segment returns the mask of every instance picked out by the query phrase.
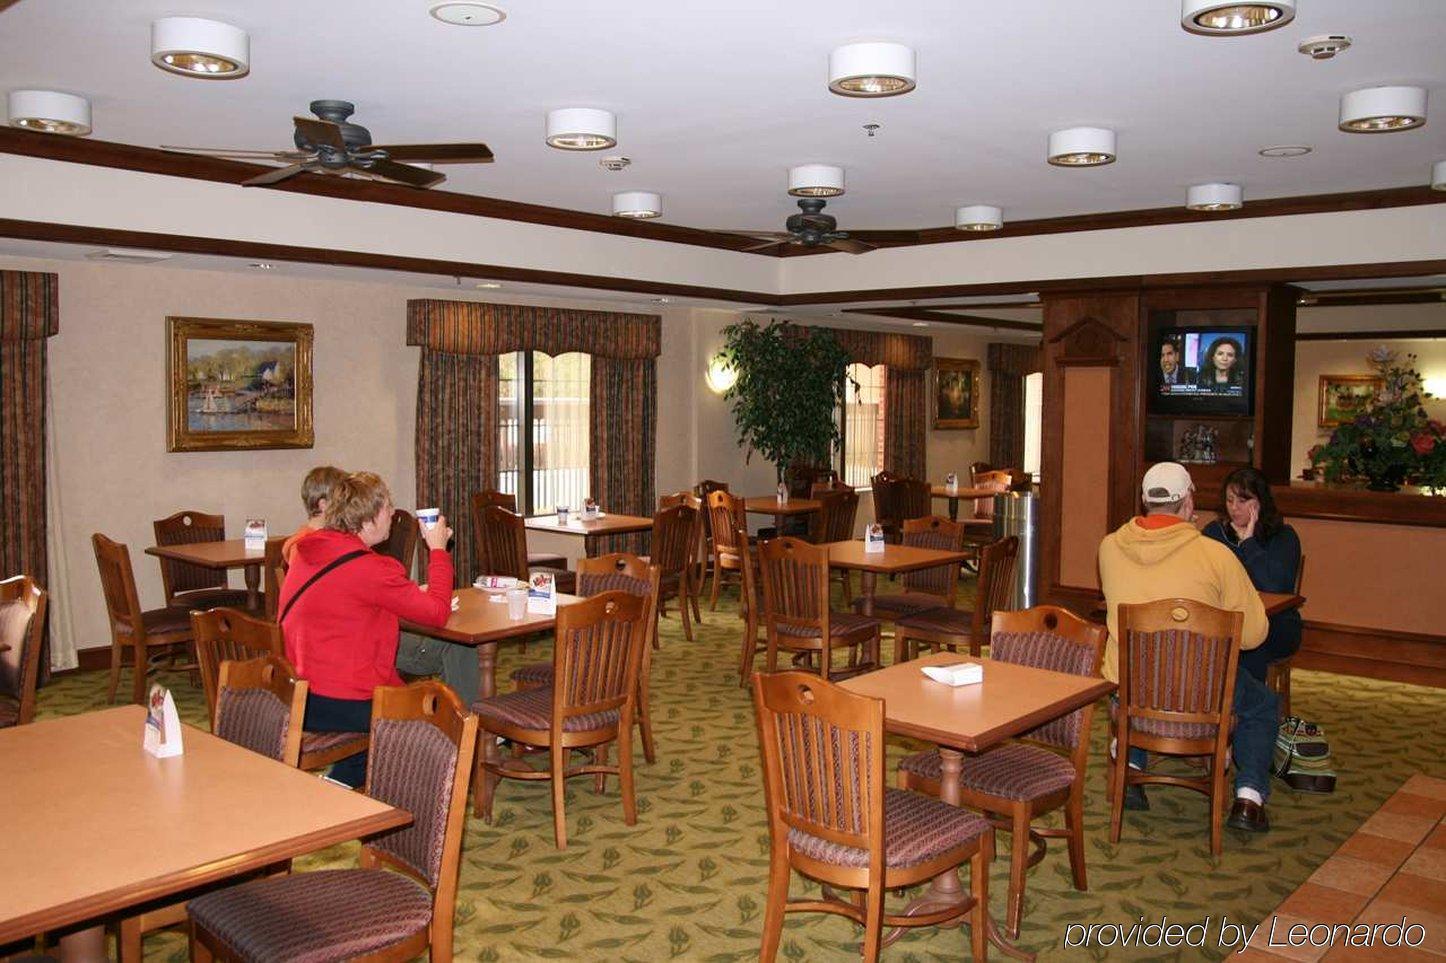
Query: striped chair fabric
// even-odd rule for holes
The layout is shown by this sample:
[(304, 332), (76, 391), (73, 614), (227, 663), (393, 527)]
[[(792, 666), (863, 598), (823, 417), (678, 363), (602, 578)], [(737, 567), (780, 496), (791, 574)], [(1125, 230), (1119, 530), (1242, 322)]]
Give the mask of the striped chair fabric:
[(273, 692), (260, 688), (237, 689), (227, 688), (219, 692), (215, 720), (215, 736), (257, 753), (279, 761), (283, 758), (286, 735), (291, 720), (289, 707)]

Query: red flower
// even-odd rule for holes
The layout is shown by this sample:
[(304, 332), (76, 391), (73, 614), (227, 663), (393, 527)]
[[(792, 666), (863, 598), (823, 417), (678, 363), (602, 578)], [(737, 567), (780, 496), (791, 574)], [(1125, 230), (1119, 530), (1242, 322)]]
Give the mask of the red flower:
[(1421, 456), (1425, 456), (1431, 453), (1434, 449), (1438, 440), (1432, 435), (1423, 432), (1415, 434), (1411, 438), (1411, 444), (1416, 453)]

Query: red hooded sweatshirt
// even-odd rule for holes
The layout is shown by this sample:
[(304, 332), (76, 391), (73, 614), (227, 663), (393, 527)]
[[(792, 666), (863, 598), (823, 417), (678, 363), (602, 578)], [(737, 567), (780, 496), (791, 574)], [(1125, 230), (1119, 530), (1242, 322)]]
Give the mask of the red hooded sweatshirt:
[(443, 626), (450, 616), (453, 569), (451, 558), (445, 550), (430, 550), (427, 591), (410, 581), (398, 560), (368, 550), (356, 535), (324, 528), (297, 542), (284, 585), (280, 591), (278, 613), (285, 610), (292, 596), (317, 572), (338, 557), (359, 549), (367, 554), (330, 570), (301, 595), (282, 623), (287, 657), (313, 693), (332, 699), (371, 700), (374, 687), (403, 685), (395, 667), (400, 619), (430, 626)]

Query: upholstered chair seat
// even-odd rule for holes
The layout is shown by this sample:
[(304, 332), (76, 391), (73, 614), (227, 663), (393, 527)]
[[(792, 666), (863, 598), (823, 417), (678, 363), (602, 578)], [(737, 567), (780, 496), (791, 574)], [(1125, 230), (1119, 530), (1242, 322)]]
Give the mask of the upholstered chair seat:
[[(973, 616), (971, 611), (949, 608), (936, 607), (930, 609), (918, 610), (898, 620), (899, 628), (915, 628), (938, 632), (943, 632), (967, 635), (971, 632)], [(876, 602), (876, 610), (879, 604), (885, 597), (881, 596)]]
[(194, 609), (203, 610), (218, 607), (227, 607), (245, 610), (248, 606), (248, 592), (243, 589), (217, 588), (175, 593), (168, 607), (174, 611), (180, 611), (183, 623), (188, 612)]
[[(885, 868), (902, 869), (933, 860), (961, 847), (973, 844), (991, 827), (981, 816), (918, 793), (887, 787), (884, 791), (884, 848)], [(795, 828), (788, 832), (789, 845), (803, 856), (836, 866), (866, 868), (870, 851), (833, 842)]]
[[(977, 756), (965, 756), (960, 777), (964, 788), (971, 791), (1014, 800), (1029, 800), (1042, 797), (1069, 787), (1075, 776), (1075, 768), (1070, 758), (1043, 748), (1023, 743), (1006, 743), (996, 749)], [(941, 760), (937, 750), (929, 750), (905, 757), (900, 763), (899, 768), (923, 781), (937, 784), (941, 777)]]
[[(191, 627), (189, 612), (190, 608), (178, 608), (147, 609), (141, 612), (141, 621), (148, 635), (176, 632), (188, 632)], [(121, 632), (128, 634), (128, 627), (122, 627)], [(243, 602), (244, 607), (244, 592), (242, 592)]]
[(6, 728), (19, 724), (20, 716), (20, 706), (18, 702), (13, 702), (6, 700), (0, 700), (0, 728)]
[[(876, 596), (873, 600), (872, 610), (875, 617), (895, 621), (932, 610), (945, 608), (948, 602), (940, 596), (928, 593), (904, 592)], [(853, 601), (853, 610), (861, 615), (868, 600), (860, 598)]]

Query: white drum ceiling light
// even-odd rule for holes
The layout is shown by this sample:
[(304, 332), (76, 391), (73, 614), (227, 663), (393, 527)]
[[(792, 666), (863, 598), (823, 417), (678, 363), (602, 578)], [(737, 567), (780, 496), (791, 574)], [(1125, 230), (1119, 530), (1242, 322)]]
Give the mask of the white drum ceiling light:
[(1181, 26), (1187, 31), (1207, 35), (1239, 35), (1271, 30), (1289, 23), (1295, 16), (1296, 0), (1257, 0), (1253, 2), (1241, 2), (1237, 0), (1182, 0)]
[(1340, 104), (1339, 129), (1346, 132), (1369, 133), (1392, 132), (1424, 126), (1427, 113), (1427, 92), (1424, 88), (1411, 86), (1383, 86), (1354, 90), (1343, 95)]
[(184, 76), (205, 79), (229, 79), (243, 77), (249, 70), (249, 38), (245, 31), (224, 22), (192, 17), (166, 17), (152, 22), (152, 62), (161, 69)]
[(614, 194), (612, 207), (614, 216), (635, 219), (650, 219), (661, 215), (661, 202), (659, 194), (651, 192), (633, 191)]
[(793, 167), (789, 170), (788, 187), (788, 194), (800, 197), (835, 197), (845, 193), (844, 171), (841, 167), (818, 164), (810, 164)]
[(1215, 212), (1239, 209), (1243, 203), (1243, 190), (1239, 185), (1228, 183), (1208, 183), (1190, 186), (1187, 196), (1187, 208), (1194, 211)]
[(546, 133), (546, 144), (558, 149), (584, 151), (607, 149), (617, 145), (616, 116), (607, 110), (588, 108), (563, 108), (550, 111), (547, 116)]
[(844, 96), (873, 98), (901, 95), (914, 89), (916, 85), (915, 51), (903, 44), (884, 42), (863, 42), (836, 47), (831, 53), (829, 60), (829, 90)]
[(91, 133), (91, 107), (87, 99), (78, 95), (46, 90), (14, 90), (7, 96), (8, 120), (10, 126), (63, 135), (84, 136)]
[(1116, 158), (1116, 136), (1113, 130), (1091, 127), (1079, 127), (1055, 131), (1050, 134), (1048, 148), (1048, 161), (1051, 165), (1077, 167), (1106, 165), (1114, 162)]
[(996, 231), (1002, 227), (1003, 221), (1001, 208), (987, 205), (972, 205), (956, 208), (955, 229), (976, 232)]

